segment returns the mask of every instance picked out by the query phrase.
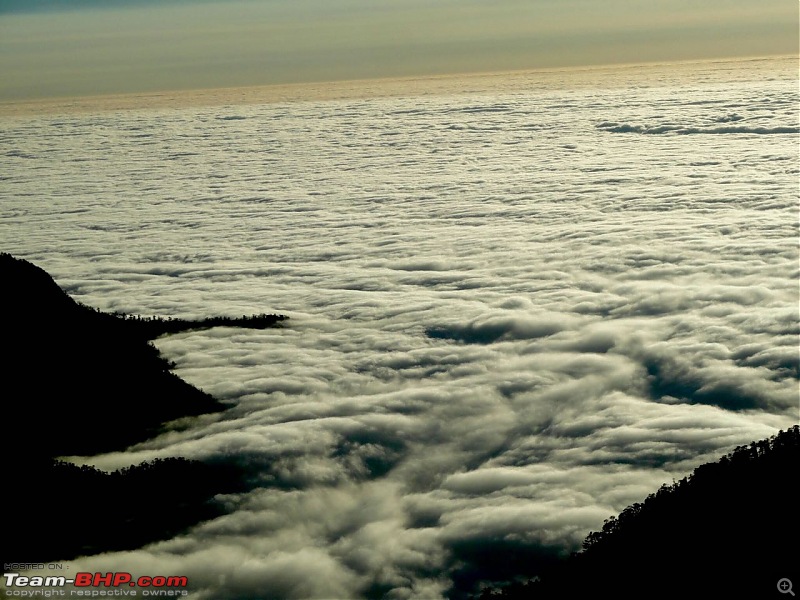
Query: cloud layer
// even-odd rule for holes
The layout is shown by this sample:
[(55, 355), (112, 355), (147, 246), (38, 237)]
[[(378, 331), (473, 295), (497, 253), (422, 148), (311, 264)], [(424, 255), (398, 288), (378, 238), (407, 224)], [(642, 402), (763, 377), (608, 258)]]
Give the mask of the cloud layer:
[(40, 264), (77, 299), (102, 309), (186, 317), (283, 311), (292, 317), (282, 329), (251, 331), (221, 328), (172, 336), (157, 343), (183, 377), (231, 405), (225, 414), (197, 419), (127, 451), (84, 459), (105, 469), (172, 455), (244, 464), (251, 478), (251, 492), (223, 497), (231, 512), (180, 537), (138, 550), (79, 559), (74, 568), (188, 575), (198, 599), (457, 596), (569, 552), (608, 516), (739, 444), (771, 435), (798, 420), (797, 142), (794, 62), (755, 62), (619, 72), (620, 79), (543, 90), (535, 78), (502, 93), (443, 95), (10, 118), (3, 121), (1, 236), (6, 250)]

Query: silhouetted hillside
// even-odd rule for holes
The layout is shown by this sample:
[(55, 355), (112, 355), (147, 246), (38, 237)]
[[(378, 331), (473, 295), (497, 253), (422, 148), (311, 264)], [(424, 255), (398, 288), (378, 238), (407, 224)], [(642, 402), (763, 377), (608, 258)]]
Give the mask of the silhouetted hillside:
[(222, 505), (212, 500), (216, 494), (243, 491), (243, 479), (236, 467), (228, 464), (210, 464), (178, 458), (168, 458), (144, 463), (109, 473), (87, 466), (79, 466), (56, 460), (43, 461), (35, 465), (27, 464), (25, 469), (13, 469), (13, 485), (7, 485), (3, 498), (4, 529), (3, 534), (4, 562), (46, 562), (109, 551), (133, 549), (154, 541), (168, 539), (195, 524), (225, 514)]
[(781, 578), (790, 578), (796, 585), (799, 564), (798, 537), (800, 520), (796, 482), (800, 450), (800, 427), (794, 427), (771, 438), (740, 447), (716, 462), (700, 466), (689, 476), (671, 485), (665, 485), (641, 503), (636, 503), (606, 521), (601, 531), (590, 533), (585, 540), (583, 551), (556, 565), (542, 570), (538, 580), (484, 592), (482, 599), (538, 599), (606, 597), (613, 598), (676, 598), (680, 596), (747, 599), (780, 597), (777, 584)]
[(214, 317), (200, 321), (136, 317), (107, 314), (77, 303), (61, 290), (45, 271), (26, 261), (0, 253), (0, 281), (4, 290), (0, 297), (0, 312), (7, 377), (2, 381), (3, 412), (7, 421), (15, 423), (15, 446), (23, 456), (85, 455), (124, 447), (151, 437), (164, 422), (184, 416), (220, 411), (225, 407), (207, 394), (188, 384), (170, 372), (171, 365), (148, 340), (163, 334), (222, 325), (259, 328), (275, 326), (285, 318), (279, 315), (260, 315), (238, 318)]
[(121, 449), (155, 435), (165, 422), (181, 417), (221, 411), (224, 405), (169, 372), (172, 366), (148, 340), (167, 333), (218, 326), (263, 328), (274, 326), (285, 318), (279, 315), (258, 315), (240, 318), (214, 317), (199, 321), (137, 317), (103, 313), (75, 302), (41, 268), (3, 252), (0, 256), (0, 311), (4, 364), (1, 392), (3, 421), (4, 525), (4, 561), (33, 562), (69, 559), (86, 553), (134, 548), (154, 540), (167, 538), (197, 522), (220, 514), (222, 508), (211, 500), (215, 494), (241, 489), (241, 478), (235, 465), (210, 465), (178, 458), (146, 463), (109, 474), (89, 467), (79, 467), (55, 459), (63, 455), (89, 455)]

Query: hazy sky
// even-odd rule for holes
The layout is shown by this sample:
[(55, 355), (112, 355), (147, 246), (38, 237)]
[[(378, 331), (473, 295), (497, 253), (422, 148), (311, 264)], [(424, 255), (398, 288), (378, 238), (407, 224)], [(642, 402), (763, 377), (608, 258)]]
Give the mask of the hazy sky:
[(0, 0), (0, 100), (54, 96), (98, 94), (517, 69), (613, 63), (796, 53), (798, 48), (798, 3), (792, 0), (710, 0), (701, 3), (694, 0), (605, 0), (311, 0)]

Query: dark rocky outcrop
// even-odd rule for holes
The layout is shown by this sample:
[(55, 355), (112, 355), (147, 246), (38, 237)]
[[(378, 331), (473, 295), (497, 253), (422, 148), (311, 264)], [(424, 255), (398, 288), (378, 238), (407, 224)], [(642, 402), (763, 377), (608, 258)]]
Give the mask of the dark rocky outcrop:
[(237, 318), (215, 317), (199, 321), (137, 317), (103, 313), (72, 300), (43, 269), (5, 253), (0, 254), (0, 319), (4, 357), (0, 391), (2, 410), (4, 493), (4, 559), (17, 562), (61, 560), (92, 552), (137, 547), (152, 540), (165, 538), (199, 521), (219, 513), (221, 508), (210, 501), (215, 494), (236, 489), (241, 485), (236, 466), (210, 465), (178, 458), (147, 463), (110, 474), (88, 467), (80, 467), (57, 460), (60, 456), (96, 454), (125, 448), (156, 435), (167, 422), (184, 417), (222, 411), (226, 407), (206, 393), (179, 379), (149, 340), (166, 333), (224, 325), (260, 328), (275, 326), (285, 318), (277, 314)]
[(800, 516), (795, 482), (800, 455), (800, 427), (795, 426), (770, 438), (737, 448), (717, 462), (701, 465), (689, 476), (671, 485), (664, 486), (641, 502), (629, 506), (617, 516), (607, 519), (601, 531), (590, 533), (584, 541), (584, 549), (565, 560), (542, 568), (536, 579), (485, 590), (481, 598), (498, 600), (574, 598), (733, 598), (740, 599), (786, 597), (776, 586), (783, 577), (796, 582), (800, 564), (798, 546)]

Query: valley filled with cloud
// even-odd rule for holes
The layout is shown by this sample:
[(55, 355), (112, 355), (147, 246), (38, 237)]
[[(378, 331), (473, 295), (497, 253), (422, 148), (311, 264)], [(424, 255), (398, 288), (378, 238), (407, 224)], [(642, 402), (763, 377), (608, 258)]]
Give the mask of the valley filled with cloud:
[(228, 514), (140, 550), (82, 557), (71, 564), (88, 571), (171, 572), (190, 577), (193, 599), (231, 600), (261, 594), (287, 598), (462, 597), (574, 550), (612, 514), (739, 445), (767, 437), (798, 421), (797, 89), (795, 59), (610, 69), (602, 81), (589, 72), (560, 87), (534, 73), (499, 92), (471, 91), (468, 77), (461, 92), (318, 100), (0, 117), (3, 250), (41, 265), (74, 299), (102, 310), (185, 318), (276, 312), (290, 317), (280, 328), (260, 330), (221, 328), (165, 336), (155, 343), (181, 377), (229, 405), (225, 412), (182, 421), (160, 436), (120, 452), (70, 459), (108, 470), (170, 456), (236, 463), (248, 473), (248, 491), (223, 497)]

